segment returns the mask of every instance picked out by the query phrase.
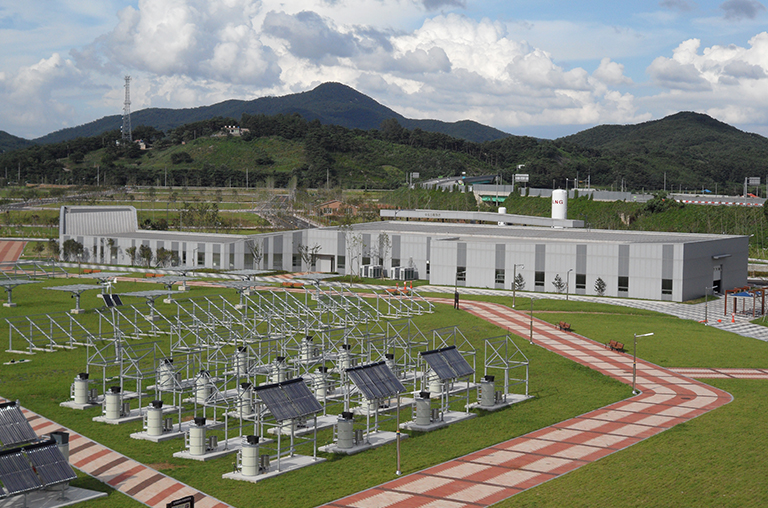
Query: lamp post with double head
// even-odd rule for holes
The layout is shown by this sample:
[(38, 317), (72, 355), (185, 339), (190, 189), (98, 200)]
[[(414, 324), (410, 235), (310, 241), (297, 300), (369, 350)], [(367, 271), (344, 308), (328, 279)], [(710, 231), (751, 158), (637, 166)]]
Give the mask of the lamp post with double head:
[(633, 364), (633, 373), (632, 392), (635, 396), (640, 392), (636, 390), (636, 371), (637, 357), (636, 353), (637, 345), (637, 339), (641, 337), (645, 337), (655, 335), (652, 331), (649, 333), (637, 335), (635, 332), (634, 337)]

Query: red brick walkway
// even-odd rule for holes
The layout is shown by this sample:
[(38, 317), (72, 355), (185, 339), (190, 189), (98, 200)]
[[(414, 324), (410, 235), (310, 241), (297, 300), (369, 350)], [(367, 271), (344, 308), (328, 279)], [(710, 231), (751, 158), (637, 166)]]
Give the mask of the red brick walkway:
[(170, 501), (187, 496), (194, 496), (196, 508), (230, 508), (230, 506), (187, 485), (146, 466), (59, 425), (23, 407), (22, 411), (37, 435), (46, 435), (51, 432), (61, 430), (69, 433), (70, 455), (70, 462), (72, 466), (146, 505), (151, 507), (164, 508)]
[(22, 253), (26, 244), (24, 241), (20, 241), (0, 240), (0, 263), (14, 263), (18, 260)]
[[(637, 361), (637, 386), (641, 394), (551, 426), (398, 479), (328, 504), (329, 507), (380, 508), (414, 508), (419, 507), (442, 508), (479, 507), (490, 505), (585, 465), (718, 407), (733, 400), (728, 393), (642, 360)], [(547, 349), (628, 384), (632, 383), (632, 356), (612, 351), (593, 341), (571, 333), (560, 331), (548, 324), (534, 319), (534, 342)], [(474, 301), (462, 304), (462, 309), (528, 339), (530, 322), (528, 316), (501, 305)], [(450, 300), (435, 300), (451, 304)]]

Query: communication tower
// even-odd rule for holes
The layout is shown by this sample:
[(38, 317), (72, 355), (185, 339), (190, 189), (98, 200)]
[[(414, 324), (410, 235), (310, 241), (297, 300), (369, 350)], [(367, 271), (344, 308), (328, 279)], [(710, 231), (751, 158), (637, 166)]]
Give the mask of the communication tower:
[(132, 131), (130, 115), (130, 84), (131, 76), (125, 76), (125, 97), (123, 113), (122, 138), (123, 142), (132, 142)]

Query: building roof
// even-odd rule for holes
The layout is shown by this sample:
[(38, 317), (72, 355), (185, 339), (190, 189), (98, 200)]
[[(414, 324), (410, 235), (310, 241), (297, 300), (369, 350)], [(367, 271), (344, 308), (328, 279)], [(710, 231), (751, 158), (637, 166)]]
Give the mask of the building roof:
[(138, 227), (136, 209), (132, 206), (62, 206), (60, 212), (60, 234), (68, 236), (93, 236), (136, 231)]
[(362, 233), (384, 231), (393, 234), (419, 234), (433, 236), (437, 240), (473, 241), (514, 240), (552, 242), (593, 242), (631, 244), (651, 243), (682, 244), (733, 238), (747, 238), (737, 235), (696, 234), (690, 233), (632, 231), (528, 227), (518, 226), (501, 226), (489, 224), (475, 224), (399, 221), (387, 221), (357, 224), (353, 226), (353, 230)]

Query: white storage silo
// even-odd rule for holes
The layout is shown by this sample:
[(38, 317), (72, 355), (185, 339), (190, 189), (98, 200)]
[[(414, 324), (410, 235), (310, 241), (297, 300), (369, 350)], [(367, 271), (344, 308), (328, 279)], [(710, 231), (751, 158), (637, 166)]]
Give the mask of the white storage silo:
[(255, 476), (259, 474), (259, 436), (251, 435), (247, 435), (240, 451), (241, 473), (244, 476)]
[(210, 375), (207, 370), (202, 369), (199, 374), (195, 380), (195, 392), (196, 402), (200, 404), (204, 404), (210, 396), (212, 383), (211, 380)]
[(480, 386), (480, 407), (490, 407), (494, 406), (495, 402), (495, 377), (490, 375), (485, 375), (481, 381)]
[(89, 390), (89, 373), (80, 373), (75, 377), (72, 390), (74, 402), (77, 404), (87, 404), (91, 402)]
[(120, 419), (122, 415), (122, 396), (120, 386), (111, 386), (105, 395), (105, 417), (109, 419)]
[(416, 403), (416, 411), (415, 424), (424, 426), (431, 424), (431, 409), (430, 392), (420, 392), (415, 401)]
[(552, 191), (552, 219), (556, 219), (567, 220), (567, 204), (568, 196), (567, 191), (561, 189), (557, 189)]
[(337, 446), (341, 449), (351, 449), (354, 445), (354, 430), (353, 428), (354, 424), (353, 413), (349, 412), (342, 412), (337, 421)]
[(146, 431), (148, 436), (159, 436), (163, 434), (163, 412), (162, 408), (163, 404), (162, 400), (154, 400), (147, 409), (146, 416)]
[(189, 446), (189, 451), (190, 455), (195, 455), (197, 456), (205, 454), (207, 450), (206, 443), (206, 417), (194, 417), (194, 424), (190, 427), (188, 432)]

